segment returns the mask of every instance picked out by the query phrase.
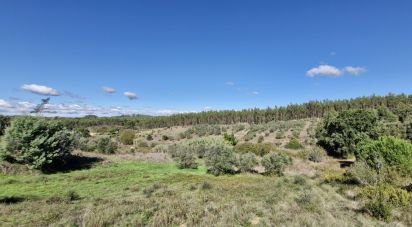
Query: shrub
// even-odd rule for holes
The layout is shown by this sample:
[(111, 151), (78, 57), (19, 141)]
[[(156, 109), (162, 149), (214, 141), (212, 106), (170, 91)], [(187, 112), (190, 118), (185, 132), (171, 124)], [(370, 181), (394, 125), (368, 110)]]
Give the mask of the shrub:
[(200, 187), (202, 190), (209, 190), (213, 188), (212, 185), (208, 182), (206, 181), (202, 183)]
[(391, 185), (387, 184), (382, 184), (376, 187), (374, 186), (367, 186), (361, 189), (360, 194), (359, 192), (359, 197), (371, 200), (378, 198), (389, 204), (394, 207), (404, 206), (409, 204), (412, 200), (412, 195), (407, 191), (403, 189), (395, 187)]
[(181, 145), (177, 147), (176, 154), (174, 158), (177, 163), (177, 166), (182, 169), (186, 169), (187, 168), (191, 169), (195, 169), (199, 166), (198, 165), (196, 161), (196, 155), (192, 151), (189, 146), (183, 145)]
[(132, 145), (135, 137), (135, 133), (134, 130), (128, 129), (120, 131), (119, 140), (122, 144), (127, 145)]
[(259, 163), (257, 158), (255, 154), (253, 153), (247, 153), (239, 156), (239, 161), (238, 166), (240, 171), (243, 172), (254, 172), (254, 167), (258, 165)]
[(326, 183), (342, 183), (346, 181), (346, 177), (344, 176), (344, 172), (331, 169), (323, 171), (321, 175), (321, 179)]
[(224, 144), (214, 144), (209, 147), (205, 156), (205, 164), (208, 172), (214, 174), (212, 175), (231, 174), (235, 173), (236, 158), (233, 152), (233, 151), (232, 147), (228, 145), (223, 143)]
[(64, 198), (65, 196), (65, 200), (69, 202), (69, 201), (73, 201), (81, 199), (80, 198), (80, 196), (74, 191), (69, 191), (65, 194)]
[(159, 145), (154, 145), (156, 146), (152, 148), (152, 152), (163, 153), (167, 153), (169, 150), (169, 146), (162, 144), (157, 144)]
[(326, 116), (323, 122), (317, 130), (316, 135), (319, 145), (326, 149), (329, 154), (341, 157), (346, 157), (355, 152), (357, 143), (369, 138), (377, 138), (378, 117), (376, 111), (370, 110), (350, 110), (340, 113), (339, 115), (333, 114)]
[(148, 141), (152, 141), (153, 140), (153, 136), (150, 134), (149, 135), (148, 134), (146, 138)]
[(391, 219), (392, 213), (392, 209), (391, 205), (384, 201), (379, 199), (375, 199), (366, 203), (365, 208), (365, 209), (370, 215), (374, 217), (385, 221), (389, 221)]
[(296, 175), (295, 177), (294, 175), (294, 179), (293, 183), (299, 185), (306, 185), (307, 181), (306, 183), (306, 178), (300, 175)]
[(264, 141), (264, 137), (263, 136), (259, 136), (258, 139), (258, 143), (262, 143)]
[(412, 173), (412, 144), (404, 140), (391, 137), (382, 137), (377, 141), (369, 140), (364, 141), (357, 146), (356, 158), (360, 160), (364, 160), (367, 164), (373, 168), (383, 168), (378, 165), (386, 164), (387, 166), (394, 167), (404, 172), (408, 173)]
[(4, 140), (4, 147), (0, 149), (0, 154), (3, 159), (12, 162), (27, 164), (34, 168), (44, 170), (57, 162), (62, 161), (69, 156), (73, 149), (74, 141), (73, 134), (64, 128), (63, 124), (59, 121), (54, 121), (29, 117), (21, 117), (15, 119), (5, 133)]
[(111, 137), (104, 136), (106, 137), (102, 137), (97, 140), (96, 147), (97, 151), (98, 151), (105, 154), (112, 154), (116, 152), (117, 148), (117, 143), (114, 141), (109, 138)]
[(266, 174), (269, 175), (275, 175), (282, 176), (283, 172), (287, 165), (290, 165), (292, 161), (290, 157), (285, 154), (279, 153), (270, 153), (266, 155), (265, 155), (262, 160), (262, 164), (265, 168)]
[(243, 144), (238, 144), (234, 147), (234, 151), (237, 153), (243, 154), (251, 152), (259, 156), (263, 156), (277, 149), (271, 144), (269, 143), (256, 144), (248, 143), (241, 143)]
[(167, 135), (162, 135), (162, 140), (166, 141), (170, 139), (169, 138)]
[(375, 170), (370, 167), (366, 162), (362, 161), (357, 161), (349, 168), (345, 174), (349, 181), (353, 183), (364, 185), (371, 185), (376, 184), (378, 180), (378, 176)]
[(302, 149), (303, 147), (296, 138), (292, 138), (285, 146), (285, 148), (292, 149)]
[(237, 141), (233, 133), (231, 134), (229, 134), (225, 133), (224, 136), (224, 140), (231, 144), (231, 145), (235, 146), (237, 143)]
[(309, 161), (316, 162), (321, 162), (325, 158), (326, 154), (325, 150), (319, 147), (312, 147), (307, 153), (307, 157), (306, 157)]
[(10, 117), (5, 116), (1, 115), (0, 116), (0, 136), (2, 136), (3, 135), (5, 130), (10, 124)]
[(77, 128), (76, 131), (78, 134), (85, 138), (89, 138), (90, 136), (90, 132), (88, 128)]

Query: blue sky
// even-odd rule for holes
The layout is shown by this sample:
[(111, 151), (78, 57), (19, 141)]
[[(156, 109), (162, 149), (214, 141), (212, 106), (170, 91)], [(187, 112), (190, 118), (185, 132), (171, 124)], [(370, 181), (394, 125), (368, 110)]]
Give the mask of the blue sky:
[[(26, 113), (42, 98), (52, 95), (48, 107), (52, 114), (74, 116), (85, 114), (112, 115), (132, 113), (158, 114), (215, 109), (236, 109), (285, 105), (313, 100), (345, 98), (376, 94), (383, 95), (390, 92), (412, 94), (412, 1), (285, 1), (208, 0), (204, 1), (86, 1), (8, 0), (0, 3), (0, 114)], [(113, 88), (115, 93), (104, 93), (102, 86)]]

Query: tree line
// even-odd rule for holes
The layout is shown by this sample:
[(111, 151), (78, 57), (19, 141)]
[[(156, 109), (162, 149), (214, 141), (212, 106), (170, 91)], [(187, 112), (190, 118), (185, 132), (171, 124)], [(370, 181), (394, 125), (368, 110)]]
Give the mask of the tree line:
[(278, 121), (293, 120), (309, 118), (323, 118), (327, 113), (334, 112), (338, 113), (352, 109), (374, 109), (385, 108), (397, 115), (400, 121), (404, 122), (408, 116), (412, 114), (412, 95), (401, 94), (397, 95), (393, 94), (389, 94), (385, 96), (377, 96), (375, 95), (343, 100), (335, 100), (311, 101), (301, 104), (292, 104), (280, 107), (269, 107), (265, 109), (256, 108), (240, 110), (232, 110), (210, 111), (195, 113), (185, 113), (168, 116), (158, 116), (136, 115), (105, 117), (99, 117), (92, 115), (79, 118), (64, 118), (56, 117), (53, 119), (59, 119), (69, 128), (76, 128), (98, 126), (118, 126), (128, 128), (153, 128), (179, 126), (187, 126), (203, 124), (230, 124), (241, 123), (260, 124), (272, 121)]
[(275, 107), (263, 109), (253, 108), (254, 109), (234, 110), (210, 111), (195, 113), (185, 113), (168, 116), (150, 116), (140, 115), (128, 116), (106, 117), (87, 116), (80, 118), (63, 118), (64, 122), (70, 127), (85, 127), (106, 125), (111, 126), (119, 126), (131, 128), (156, 128), (161, 127), (184, 126), (203, 124), (229, 124), (242, 123), (259, 124), (274, 121), (294, 120), (308, 118), (321, 118), (330, 112), (335, 112), (339, 113), (351, 109), (373, 109), (386, 108), (398, 116), (400, 121), (404, 122), (408, 116), (412, 113), (412, 95), (399, 94), (401, 95), (390, 94), (385, 96), (369, 96), (343, 100), (334, 100), (312, 101), (301, 104), (292, 104), (282, 107)]

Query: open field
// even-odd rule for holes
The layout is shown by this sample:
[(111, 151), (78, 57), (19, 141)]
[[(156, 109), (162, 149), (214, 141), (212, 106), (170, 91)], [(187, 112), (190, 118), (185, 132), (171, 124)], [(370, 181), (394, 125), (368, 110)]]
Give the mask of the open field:
[[(217, 177), (207, 174), (204, 166), (192, 171), (179, 169), (172, 163), (155, 163), (139, 161), (121, 160), (111, 161), (113, 157), (103, 164), (98, 163), (92, 169), (88, 169), (48, 175), (36, 174), (30, 175), (2, 176), (0, 182), (2, 202), (0, 212), (0, 221), (3, 226), (25, 225), (30, 226), (58, 225), (71, 226), (105, 226), (118, 225), (141, 226), (145, 225), (154, 226), (210, 226), (214, 225), (261, 226), (275, 225), (288, 226), (298, 226), (307, 225), (311, 226), (328, 225), (350, 226), (357, 225), (373, 226), (385, 224), (371, 218), (359, 211), (359, 203), (341, 194), (339, 187), (323, 183), (321, 179), (316, 177), (308, 177), (298, 178), (290, 176), (278, 177), (271, 177), (249, 174)], [(6, 198), (10, 200), (7, 205)]]

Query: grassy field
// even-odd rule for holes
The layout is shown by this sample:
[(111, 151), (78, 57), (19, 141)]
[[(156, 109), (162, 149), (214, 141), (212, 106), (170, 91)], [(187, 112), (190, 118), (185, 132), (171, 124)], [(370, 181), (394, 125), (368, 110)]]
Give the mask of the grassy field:
[(0, 208), (0, 222), (2, 226), (110, 226), (114, 225), (123, 226), (266, 226), (274, 225), (285, 226), (367, 226), (386, 225), (358, 211), (358, 203), (342, 195), (339, 188), (322, 182), (318, 177), (309, 178), (300, 176), (269, 177), (259, 175), (245, 174), (217, 177), (207, 174), (203, 166), (195, 170), (180, 170), (172, 163), (158, 163), (113, 159), (96, 164), (95, 168), (46, 175), (40, 174), (5, 176), (0, 176), (0, 194), (2, 201)]

